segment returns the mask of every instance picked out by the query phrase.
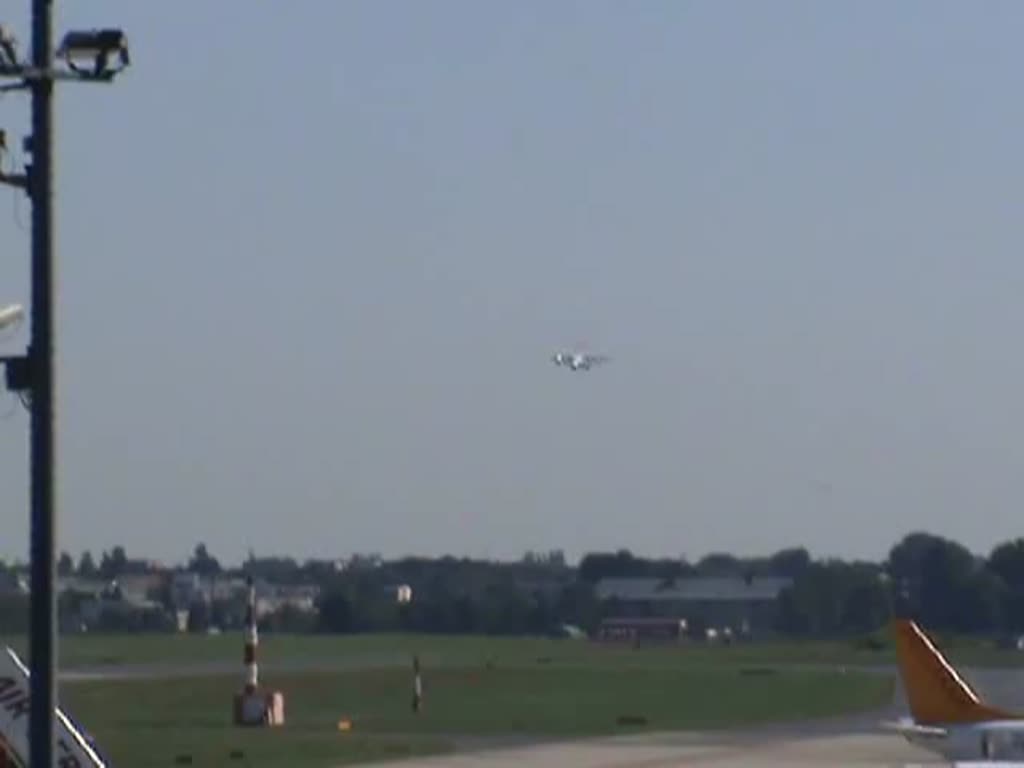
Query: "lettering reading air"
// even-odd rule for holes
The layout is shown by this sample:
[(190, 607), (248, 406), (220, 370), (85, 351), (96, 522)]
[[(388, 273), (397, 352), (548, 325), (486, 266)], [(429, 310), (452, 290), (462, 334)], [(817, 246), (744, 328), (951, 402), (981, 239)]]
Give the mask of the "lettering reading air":
[(30, 709), (29, 696), (17, 683), (12, 677), (0, 677), (0, 705), (11, 715), (12, 721), (24, 716), (28, 716)]

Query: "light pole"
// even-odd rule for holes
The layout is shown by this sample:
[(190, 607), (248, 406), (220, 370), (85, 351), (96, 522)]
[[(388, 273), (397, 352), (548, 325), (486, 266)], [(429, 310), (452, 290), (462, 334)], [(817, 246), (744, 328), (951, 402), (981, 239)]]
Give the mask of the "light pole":
[[(55, 68), (52, 35), (52, 0), (32, 0), (32, 53), (30, 63), (19, 59), (15, 38), (0, 26), (0, 79), (13, 81), (0, 86), (4, 91), (27, 90), (31, 93), (31, 133), (24, 145), (33, 158), (23, 174), (0, 174), (0, 182), (23, 189), (32, 202), (31, 304), (31, 339), (26, 356), (0, 359), (6, 366), (6, 387), (26, 399), (30, 412), (31, 580), (30, 665), (30, 765), (36, 768), (56, 766), (55, 728), (57, 639), (56, 604), (56, 556), (54, 319), (53, 296), (55, 270), (52, 192), (53, 178), (53, 87), (56, 80), (108, 82), (129, 63), (126, 38), (118, 29), (67, 33), (55, 55), (67, 68)], [(0, 154), (6, 145), (0, 132)], [(113, 56), (120, 60), (111, 66)]]

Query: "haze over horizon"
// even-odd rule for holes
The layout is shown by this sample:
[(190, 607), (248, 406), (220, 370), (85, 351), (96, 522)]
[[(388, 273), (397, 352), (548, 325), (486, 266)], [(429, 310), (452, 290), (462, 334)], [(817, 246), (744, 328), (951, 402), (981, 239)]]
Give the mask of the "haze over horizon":
[[(1024, 472), (1024, 355), (1009, 335), (1024, 324), (1024, 152), (1024, 103), (1015, 98), (1024, 5), (1011, 2), (699, 2), (311, 3), (288, 8), (233, 0), (206, 7), (101, 1), (56, 4), (56, 29), (120, 25), (130, 37), (134, 66), (112, 86), (62, 85), (57, 94), (59, 548), (76, 553), (124, 545), (129, 553), (179, 562), (202, 540), (220, 559), (237, 563), (249, 550), (307, 558), (363, 553), (519, 557), (524, 551), (562, 548), (568, 556), (623, 547), (651, 556), (759, 555), (800, 544), (815, 554), (878, 559), (907, 531), (926, 530), (955, 539), (981, 554), (1018, 534)], [(28, 552), (27, 415), (7, 392), (0, 395), (0, 486), (7, 520), (0, 557)], [(7, 189), (7, 226), (0, 225), (0, 303), (28, 300), (28, 202)], [(581, 375), (551, 365), (551, 353), (575, 342), (612, 356), (612, 363)], [(0, 98), (0, 123), (15, 151), (28, 127), (28, 97)], [(3, 16), (28, 51), (28, 2), (17, 2)], [(28, 326), (0, 335), (0, 355), (15, 354), (28, 340)]]

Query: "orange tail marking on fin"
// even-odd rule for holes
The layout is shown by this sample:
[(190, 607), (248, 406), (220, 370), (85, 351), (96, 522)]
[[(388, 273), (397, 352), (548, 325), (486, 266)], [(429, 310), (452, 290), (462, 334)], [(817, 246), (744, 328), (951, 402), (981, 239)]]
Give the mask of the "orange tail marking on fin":
[(971, 687), (945, 658), (932, 641), (913, 621), (895, 620), (893, 625), (899, 668), (910, 710), (914, 720), (922, 724), (965, 723), (996, 719), (1019, 719), (1019, 715), (1010, 713), (984, 703)]

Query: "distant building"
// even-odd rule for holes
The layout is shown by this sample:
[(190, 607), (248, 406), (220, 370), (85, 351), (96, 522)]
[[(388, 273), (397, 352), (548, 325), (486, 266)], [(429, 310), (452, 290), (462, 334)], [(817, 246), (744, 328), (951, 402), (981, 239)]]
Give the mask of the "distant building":
[(188, 571), (179, 571), (172, 575), (170, 583), (170, 600), (176, 610), (188, 609), (195, 602), (207, 602), (208, 594), (203, 588), (202, 580), (199, 573)]
[[(202, 615), (212, 614), (208, 620), (213, 621), (219, 629), (240, 628), (245, 620), (248, 589), (246, 577), (238, 574), (203, 574), (193, 571), (180, 571), (172, 575), (170, 582), (170, 593), (177, 626), (182, 631), (189, 623), (188, 615), (190, 610), (195, 609)], [(257, 599), (257, 615), (260, 620), (285, 609), (311, 614), (315, 612), (320, 589), (316, 584), (277, 584), (257, 577), (255, 584)]]
[(311, 584), (289, 585), (276, 585), (257, 580), (256, 586), (257, 594), (257, 612), (260, 616), (279, 611), (286, 608), (307, 613), (315, 613), (320, 591), (319, 586)]
[[(711, 631), (719, 635), (740, 636), (771, 630), (774, 626), (781, 592), (792, 584), (792, 580), (784, 577), (685, 577), (674, 579), (642, 578), (613, 578), (600, 580), (595, 587), (595, 596), (603, 603), (609, 627), (621, 628), (630, 624), (640, 629), (647, 624), (664, 628), (665, 619), (674, 626), (685, 626), (691, 634), (704, 634)], [(627, 622), (629, 619), (656, 619), (660, 621)]]
[(612, 616), (602, 620), (596, 634), (596, 639), (605, 641), (639, 643), (654, 642), (677, 642), (686, 639), (688, 635), (687, 620), (668, 617), (648, 617)]

